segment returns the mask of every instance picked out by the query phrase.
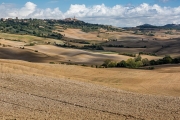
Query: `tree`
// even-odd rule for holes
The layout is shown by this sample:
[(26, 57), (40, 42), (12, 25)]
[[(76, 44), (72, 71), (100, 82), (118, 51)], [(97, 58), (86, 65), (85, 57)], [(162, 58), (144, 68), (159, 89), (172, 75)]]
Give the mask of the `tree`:
[(142, 61), (134, 61), (136, 60), (131, 58), (126, 61), (128, 67), (131, 68), (138, 68), (143, 66), (143, 65)]
[(106, 59), (102, 65), (103, 66), (107, 68), (111, 61), (112, 60), (107, 59), (107, 61)]
[(109, 60), (105, 60), (103, 64), (101, 65), (107, 68), (110, 67), (116, 67), (117, 65), (118, 64), (114, 61)]
[(163, 59), (164, 64), (172, 63), (173, 59), (168, 55), (166, 55)]
[(118, 64), (114, 61), (111, 61), (108, 66), (108, 67), (113, 68), (111, 67), (116, 67), (117, 65)]
[(126, 61), (122, 60), (121, 62), (117, 63), (117, 67), (126, 67), (127, 65)]
[(126, 62), (128, 67), (131, 68), (136, 68), (136, 63), (135, 59), (130, 58), (130, 60), (129, 58)]
[(142, 58), (141, 55), (139, 55), (134, 58), (135, 60), (135, 62), (140, 61), (141, 61)]
[(137, 61), (136, 64), (136, 68), (142, 67), (143, 65), (142, 61)]
[(151, 60), (150, 63), (150, 65), (156, 65), (157, 64), (155, 60)]
[(180, 63), (180, 58), (174, 58), (172, 62), (173, 63), (177, 64)]
[(143, 58), (145, 59), (142, 59), (142, 62), (144, 66), (146, 66), (150, 65), (150, 63), (148, 59), (147, 58)]

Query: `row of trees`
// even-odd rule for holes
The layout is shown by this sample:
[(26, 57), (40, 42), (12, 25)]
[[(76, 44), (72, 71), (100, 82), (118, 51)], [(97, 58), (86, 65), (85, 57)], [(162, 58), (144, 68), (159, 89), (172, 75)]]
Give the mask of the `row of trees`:
[[(141, 59), (143, 58), (139, 55), (134, 58), (131, 58), (127, 60), (128, 61), (123, 60), (119, 62), (117, 62), (109, 60), (105, 60), (103, 64), (101, 65), (107, 68), (115, 67), (119, 67), (134, 68), (138, 68), (146, 66), (158, 65), (165, 64), (176, 64), (180, 63), (180, 58), (174, 58), (173, 60), (173, 58), (169, 56), (165, 56), (164, 58), (157, 60), (150, 60), (150, 62), (147, 58)], [(153, 67), (149, 67), (149, 69), (153, 69)]]
[(68, 48), (82, 49), (96, 50), (104, 50), (104, 48), (100, 45), (96, 44), (92, 44), (81, 46), (74, 45), (68, 44), (62, 44), (64, 45), (60, 44), (55, 44), (56, 46)]

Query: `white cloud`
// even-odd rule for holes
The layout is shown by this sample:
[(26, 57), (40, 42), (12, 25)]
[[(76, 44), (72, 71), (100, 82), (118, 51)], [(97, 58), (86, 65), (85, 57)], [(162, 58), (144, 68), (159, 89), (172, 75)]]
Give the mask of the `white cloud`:
[(118, 26), (136, 26), (138, 25), (147, 23), (157, 25), (161, 25), (169, 23), (173, 23), (180, 24), (180, 7), (162, 7), (156, 4), (152, 5), (151, 5), (144, 3), (134, 7), (135, 6), (127, 6), (117, 5), (113, 7), (108, 7), (103, 4), (101, 5), (96, 5), (89, 7), (85, 5), (80, 5), (76, 4), (70, 6), (69, 10), (67, 10), (64, 14), (59, 8), (49, 9), (51, 8), (42, 9), (38, 8), (37, 5), (31, 2), (27, 2), (22, 8), (15, 8), (15, 7), (11, 5), (5, 4), (4, 3), (0, 5), (0, 16), (3, 17), (13, 17), (13, 18), (17, 16), (20, 18), (40, 18), (44, 19), (46, 18), (51, 19), (49, 18), (56, 19), (63, 19), (67, 17), (72, 17), (76, 16), (78, 19), (86, 21), (86, 22), (104, 24), (108, 24)]

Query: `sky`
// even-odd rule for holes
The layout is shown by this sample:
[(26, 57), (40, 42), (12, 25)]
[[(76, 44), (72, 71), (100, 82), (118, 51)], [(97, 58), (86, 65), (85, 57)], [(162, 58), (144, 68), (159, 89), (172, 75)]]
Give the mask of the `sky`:
[(103, 24), (111, 25), (119, 27), (133, 27), (138, 25), (147, 24), (157, 25), (174, 24), (180, 24), (180, 0), (0, 0), (0, 18), (13, 18), (17, 17), (22, 18), (27, 18), (50, 19), (62, 19), (76, 16), (75, 17), (80, 20), (90, 23)]

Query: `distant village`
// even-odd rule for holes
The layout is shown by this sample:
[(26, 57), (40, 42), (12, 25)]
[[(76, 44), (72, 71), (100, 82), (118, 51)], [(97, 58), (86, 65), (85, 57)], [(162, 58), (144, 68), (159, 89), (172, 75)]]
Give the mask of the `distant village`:
[[(29, 20), (34, 20), (34, 18), (24, 19), (20, 19), (17, 17), (15, 18), (1, 18), (1, 21), (5, 21), (3, 22), (7, 21), (11, 21), (12, 20), (18, 22), (27, 22)], [(77, 19), (76, 18), (75, 16), (72, 18), (58, 19), (41, 19), (47, 21), (47, 20), (52, 21), (59, 21), (59, 20), (67, 22), (72, 22), (81, 21)]]

